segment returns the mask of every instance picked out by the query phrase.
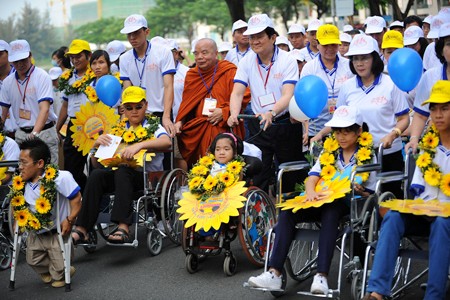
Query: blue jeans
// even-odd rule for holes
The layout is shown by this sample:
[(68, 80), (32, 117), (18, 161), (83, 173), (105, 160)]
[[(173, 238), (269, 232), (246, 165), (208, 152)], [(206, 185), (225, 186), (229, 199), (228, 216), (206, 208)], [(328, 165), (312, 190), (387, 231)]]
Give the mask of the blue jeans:
[(404, 214), (394, 211), (389, 211), (384, 217), (379, 238), (376, 249), (373, 268), (369, 279), (368, 292), (375, 292), (387, 296), (391, 294), (390, 290), (394, 274), (394, 270), (398, 253), (398, 246), (402, 237), (409, 234), (422, 235), (429, 235), (429, 273), (427, 287), (425, 297), (426, 300), (437, 299), (445, 299), (446, 285), (450, 261), (450, 218), (437, 217), (430, 220), (427, 218), (410, 214)]

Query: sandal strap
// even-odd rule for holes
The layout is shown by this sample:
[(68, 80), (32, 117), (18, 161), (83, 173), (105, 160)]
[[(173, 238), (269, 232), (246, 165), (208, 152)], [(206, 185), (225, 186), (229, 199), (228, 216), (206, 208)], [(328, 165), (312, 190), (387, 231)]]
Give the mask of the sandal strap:
[(72, 228), (72, 233), (74, 233), (78, 234), (78, 235), (80, 239), (78, 240), (86, 241), (86, 235), (82, 232), (74, 228), (73, 230)]

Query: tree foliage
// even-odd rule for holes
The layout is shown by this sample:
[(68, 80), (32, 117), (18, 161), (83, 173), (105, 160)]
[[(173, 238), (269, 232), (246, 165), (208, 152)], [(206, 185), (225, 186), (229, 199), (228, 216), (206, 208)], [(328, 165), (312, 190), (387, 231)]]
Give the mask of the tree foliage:
[(123, 19), (112, 17), (111, 18), (101, 19), (97, 21), (88, 23), (79, 27), (75, 31), (75, 35), (78, 39), (82, 39), (98, 45), (107, 43), (115, 39), (122, 40), (126, 39), (126, 35), (120, 33), (120, 31), (123, 27)]

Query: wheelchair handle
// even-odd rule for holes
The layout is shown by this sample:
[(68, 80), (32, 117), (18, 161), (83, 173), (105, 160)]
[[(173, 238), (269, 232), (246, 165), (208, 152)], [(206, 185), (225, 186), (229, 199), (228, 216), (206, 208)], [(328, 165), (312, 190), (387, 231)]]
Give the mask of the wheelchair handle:
[(259, 116), (253, 115), (242, 114), (239, 114), (237, 117), (237, 119), (243, 119), (241, 120), (248, 119), (254, 119), (258, 118), (259, 120), (263, 119)]
[(381, 165), (377, 163), (378, 164), (369, 164), (361, 166), (356, 167), (355, 172), (356, 173), (361, 173), (377, 171), (381, 171)]
[(303, 170), (309, 168), (310, 166), (309, 162), (305, 161), (293, 161), (291, 162), (286, 162), (279, 165), (279, 170), (283, 170), (283, 172), (287, 172), (294, 171)]
[(10, 160), (8, 161), (0, 161), (0, 167), (18, 167), (19, 162), (17, 161), (19, 160)]

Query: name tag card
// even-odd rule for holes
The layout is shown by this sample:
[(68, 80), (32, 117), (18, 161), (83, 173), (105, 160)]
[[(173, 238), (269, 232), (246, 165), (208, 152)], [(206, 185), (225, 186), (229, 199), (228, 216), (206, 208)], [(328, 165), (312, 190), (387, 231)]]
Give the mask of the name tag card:
[(276, 99), (275, 98), (274, 93), (268, 93), (270, 94), (263, 95), (258, 97), (259, 103), (260, 101), (260, 106), (263, 107), (270, 105), (272, 105), (276, 103)]
[(31, 118), (31, 111), (29, 110), (23, 109), (19, 109), (19, 117), (22, 119), (26, 120), (30, 120)]
[(336, 109), (337, 99), (338, 98), (333, 97), (328, 99), (328, 104), (327, 102), (328, 110), (329, 114), (333, 114)]
[(211, 109), (215, 109), (217, 105), (217, 100), (213, 98), (205, 98), (205, 99), (202, 111), (202, 115), (207, 116), (209, 116), (213, 113), (209, 110)]

